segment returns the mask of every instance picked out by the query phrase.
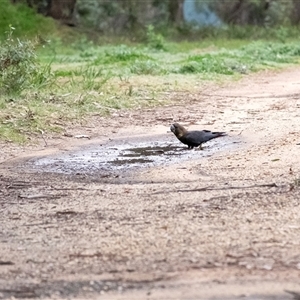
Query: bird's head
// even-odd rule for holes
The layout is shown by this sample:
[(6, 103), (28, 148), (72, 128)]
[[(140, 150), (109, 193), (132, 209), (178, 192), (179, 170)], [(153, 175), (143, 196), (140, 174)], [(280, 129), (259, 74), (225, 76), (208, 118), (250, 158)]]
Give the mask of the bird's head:
[(170, 126), (170, 128), (171, 132), (175, 133), (177, 123), (173, 124)]
[(177, 123), (175, 123), (170, 126), (170, 130), (178, 137), (181, 137), (182, 136), (187, 132), (185, 128), (181, 125)]

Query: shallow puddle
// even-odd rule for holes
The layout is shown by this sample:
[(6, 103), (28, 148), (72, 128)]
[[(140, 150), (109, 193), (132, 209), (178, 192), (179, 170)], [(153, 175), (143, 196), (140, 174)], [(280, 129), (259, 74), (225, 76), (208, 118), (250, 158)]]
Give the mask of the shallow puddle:
[(143, 137), (113, 140), (106, 143), (95, 143), (72, 150), (52, 155), (30, 159), (26, 164), (28, 168), (32, 168), (36, 171), (42, 172), (61, 173), (65, 174), (110, 173), (116, 171), (123, 171), (155, 166), (173, 164), (192, 159), (198, 159), (206, 156), (210, 156), (219, 151), (235, 148), (239, 142), (236, 137), (232, 137), (228, 136), (216, 139), (204, 144), (204, 150), (196, 149), (188, 150), (186, 146), (177, 141), (173, 135), (161, 135), (159, 136)]

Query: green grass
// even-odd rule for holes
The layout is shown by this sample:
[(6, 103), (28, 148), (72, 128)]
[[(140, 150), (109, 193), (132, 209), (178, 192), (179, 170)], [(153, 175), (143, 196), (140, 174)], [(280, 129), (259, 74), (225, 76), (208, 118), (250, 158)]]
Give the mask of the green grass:
[[(150, 25), (144, 31), (140, 30), (138, 36), (131, 32), (119, 37), (93, 34), (94, 42), (76, 30), (72, 30), (60, 27), (53, 20), (34, 13), (28, 6), (21, 3), (14, 5), (8, 0), (1, 0), (0, 19), (0, 138), (21, 143), (40, 135), (40, 131), (51, 132), (60, 132), (64, 130), (65, 125), (74, 122), (88, 122), (92, 115), (106, 115), (121, 109), (140, 108), (165, 104), (172, 98), (173, 92), (179, 91), (196, 92), (201, 89), (201, 83), (208, 80), (218, 83), (227, 80), (235, 80), (250, 73), (265, 69), (279, 68), (299, 62), (300, 54), (299, 29), (291, 27), (234, 27), (195, 29), (189, 26), (182, 26), (178, 29), (167, 27), (158, 29)], [(14, 27), (13, 34), (9, 29)], [(11, 38), (6, 37), (9, 31)], [(132, 42), (132, 37), (138, 42)]]
[[(160, 37), (152, 36), (150, 41), (140, 44), (99, 45), (83, 38), (71, 43), (67, 46), (58, 39), (54, 39), (43, 47), (36, 50), (38, 71), (30, 79), (31, 84), (27, 87), (23, 87), (19, 94), (8, 93), (0, 95), (0, 139), (24, 142), (27, 138), (37, 135), (42, 131), (47, 132), (59, 132), (64, 130), (65, 125), (74, 122), (87, 122), (92, 115), (107, 115), (118, 110), (160, 105), (167, 103), (169, 99), (165, 97), (178, 90), (183, 91), (196, 92), (201, 89), (201, 81), (211, 80), (217, 83), (226, 80), (235, 80), (250, 73), (265, 69), (279, 68), (298, 63), (300, 58), (300, 42), (293, 40), (282, 42), (277, 40), (269, 41), (250, 41), (239, 39), (227, 40), (223, 38), (214, 40), (210, 38), (197, 42), (167, 42)], [(163, 50), (154, 42), (163, 45)]]
[(50, 18), (46, 18), (41, 15), (37, 14), (25, 4), (19, 3), (12, 5), (10, 0), (0, 0), (0, 7), (1, 5), (0, 14), (0, 40), (6, 37), (5, 32), (9, 30), (9, 26), (11, 25), (16, 28), (15, 36), (20, 37), (33, 37), (39, 34), (43, 36), (47, 33), (46, 36), (57, 32), (57, 27), (55, 21)]
[[(141, 44), (131, 47), (123, 45), (117, 46), (103, 46), (89, 45), (87, 49), (80, 51), (73, 51), (69, 50), (69, 53), (61, 54), (56, 54), (53, 64), (60, 68), (59, 64), (69, 65), (69, 70), (61, 70), (57, 73), (66, 76), (71, 74), (71, 70), (74, 65), (85, 65), (89, 67), (97, 67), (102, 68), (104, 73), (109, 71), (114, 76), (121, 76), (125, 74), (148, 75), (186, 74), (191, 73), (202, 76), (208, 73), (212, 74), (231, 75), (235, 73), (244, 73), (247, 71), (255, 71), (269, 67), (279, 67), (283, 64), (297, 63), (300, 55), (300, 43), (296, 41), (283, 43), (279, 42), (268, 42), (262, 41), (248, 42), (235, 40), (231, 41), (218, 40), (216, 41), (205, 41), (202, 43), (171, 43), (167, 44), (170, 51), (159, 52), (148, 48)], [(44, 53), (41, 58), (46, 60), (48, 54)]]

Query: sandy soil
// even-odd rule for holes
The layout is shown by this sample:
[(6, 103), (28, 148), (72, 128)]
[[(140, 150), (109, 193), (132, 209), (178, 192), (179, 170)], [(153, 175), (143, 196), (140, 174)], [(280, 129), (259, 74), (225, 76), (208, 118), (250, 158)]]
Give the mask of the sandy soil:
[[(300, 183), (296, 181), (300, 176), (300, 68), (294, 68), (279, 72), (265, 72), (249, 76), (240, 81), (192, 94), (187, 93), (175, 94), (172, 105), (160, 108), (116, 113), (109, 119), (95, 116), (83, 127), (70, 126), (62, 136), (45, 136), (37, 146), (18, 147), (8, 143), (1, 143), (0, 186), (1, 229), (0, 234), (0, 298), (107, 299), (300, 299), (284, 290), (300, 292)], [(150, 168), (142, 168), (130, 173), (105, 175), (99, 174), (56, 174), (26, 169), (24, 164), (29, 157), (61, 153), (95, 142), (104, 147), (109, 139), (149, 137), (165, 134), (168, 139), (173, 137), (165, 131), (174, 120), (194, 129), (226, 130), (231, 137), (238, 137), (242, 141), (235, 148), (217, 152), (209, 156), (201, 155), (208, 150), (192, 151), (190, 159)], [(75, 139), (76, 134), (86, 134), (92, 138), (88, 141)], [(178, 144), (174, 136), (173, 143)]]

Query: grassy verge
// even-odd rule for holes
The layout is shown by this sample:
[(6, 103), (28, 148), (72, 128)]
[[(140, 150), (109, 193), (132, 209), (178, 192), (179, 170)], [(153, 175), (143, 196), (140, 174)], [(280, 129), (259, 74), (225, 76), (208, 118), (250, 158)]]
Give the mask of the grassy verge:
[(57, 32), (57, 26), (55, 22), (50, 18), (46, 18), (41, 15), (36, 14), (33, 9), (29, 8), (27, 4), (21, 3), (17, 3), (12, 5), (10, 0), (1, 0), (0, 19), (0, 39), (5, 37), (4, 32), (7, 31), (10, 25), (16, 27), (15, 36), (22, 37), (32, 37), (38, 34), (47, 33), (47, 35)]
[[(21, 74), (15, 79), (16, 83), (8, 90), (2, 90), (0, 97), (0, 138), (17, 142), (25, 142), (29, 137), (42, 131), (62, 131), (65, 124), (75, 121), (82, 122), (93, 114), (100, 115), (106, 115), (116, 110), (122, 109), (161, 105), (168, 102), (171, 94), (177, 91), (195, 92), (201, 88), (201, 82), (209, 80), (218, 82), (229, 79), (236, 79), (256, 71), (268, 68), (277, 68), (299, 62), (300, 54), (300, 41), (250, 41), (235, 39), (231, 40), (217, 39), (207, 39), (197, 42), (166, 42), (161, 36), (154, 33), (150, 27), (145, 44), (101, 45), (95, 44), (83, 38), (78, 40), (67, 46), (56, 39), (42, 46), (37, 44), (27, 46), (34, 52), (31, 60), (21, 64), (24, 68)], [(17, 90), (18, 78), (26, 74), (27, 83)], [(14, 40), (12, 49), (17, 49), (18, 41)], [(2, 46), (0, 54), (3, 60), (4, 55)]]

